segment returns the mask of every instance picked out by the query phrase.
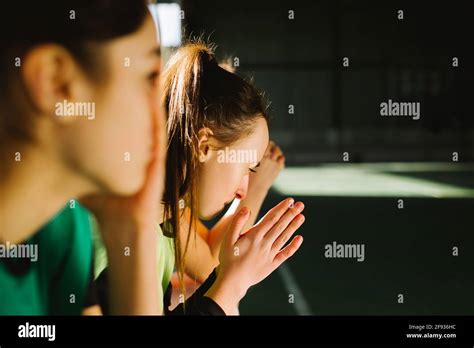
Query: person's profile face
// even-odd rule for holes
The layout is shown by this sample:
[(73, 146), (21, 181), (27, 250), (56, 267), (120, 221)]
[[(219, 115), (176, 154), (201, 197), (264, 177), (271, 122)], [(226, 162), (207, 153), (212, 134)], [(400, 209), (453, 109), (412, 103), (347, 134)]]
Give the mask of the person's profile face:
[[(70, 135), (75, 139), (75, 159), (80, 166), (103, 191), (119, 194), (133, 194), (142, 187), (153, 152), (158, 151), (160, 159), (164, 160), (166, 138), (164, 113), (160, 105), (159, 77), (161, 65), (160, 48), (156, 27), (149, 13), (140, 28), (135, 32), (108, 42), (104, 46), (104, 57), (108, 71), (106, 83), (98, 89), (94, 99), (96, 106), (96, 117), (86, 122), (81, 122), (73, 132), (81, 136)], [(164, 180), (164, 171), (159, 179)]]
[(261, 160), (268, 145), (269, 139), (269, 134), (267, 121), (263, 118), (258, 118), (255, 122), (254, 128), (252, 133), (229, 146), (222, 148), (211, 150), (208, 159), (200, 165), (199, 181), (198, 185), (199, 203), (199, 216), (203, 219), (210, 219), (223, 210), (226, 204), (230, 203), (235, 198), (244, 199), (247, 194), (249, 181), (249, 176), (250, 170), (256, 167)]

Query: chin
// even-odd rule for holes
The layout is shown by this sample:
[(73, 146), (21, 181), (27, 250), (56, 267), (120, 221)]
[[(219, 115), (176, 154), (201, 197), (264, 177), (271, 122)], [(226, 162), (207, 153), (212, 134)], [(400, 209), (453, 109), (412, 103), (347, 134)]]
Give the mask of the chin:
[(207, 212), (203, 214), (200, 214), (200, 219), (207, 220), (211, 220), (220, 214), (224, 210), (225, 206), (220, 209), (216, 211), (212, 212)]
[(135, 194), (142, 188), (144, 181), (144, 177), (145, 176), (141, 177), (139, 175), (133, 176), (133, 178), (129, 178), (129, 180), (123, 180), (119, 182), (114, 183), (114, 185), (111, 189), (112, 193), (117, 195), (124, 196), (130, 196)]

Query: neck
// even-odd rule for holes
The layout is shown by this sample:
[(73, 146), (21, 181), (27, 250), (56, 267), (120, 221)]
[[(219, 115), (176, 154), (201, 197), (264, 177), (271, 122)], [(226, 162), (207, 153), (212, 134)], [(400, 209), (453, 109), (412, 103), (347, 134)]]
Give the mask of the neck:
[(48, 156), (37, 147), (31, 147), (21, 152), (21, 161), (11, 161), (11, 169), (6, 177), (0, 183), (0, 244), (8, 241), (12, 243), (19, 243), (25, 241), (33, 235), (59, 211), (69, 200), (90, 192), (91, 187), (75, 173), (65, 168), (62, 162), (52, 156)]

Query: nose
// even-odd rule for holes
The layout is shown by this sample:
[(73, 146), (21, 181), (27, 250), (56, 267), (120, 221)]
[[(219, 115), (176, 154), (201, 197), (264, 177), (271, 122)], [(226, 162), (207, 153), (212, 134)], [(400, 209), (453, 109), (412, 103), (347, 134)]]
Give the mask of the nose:
[(248, 189), (249, 177), (249, 175), (247, 174), (245, 175), (244, 175), (240, 182), (238, 187), (235, 193), (236, 198), (240, 200), (242, 200), (246, 197)]

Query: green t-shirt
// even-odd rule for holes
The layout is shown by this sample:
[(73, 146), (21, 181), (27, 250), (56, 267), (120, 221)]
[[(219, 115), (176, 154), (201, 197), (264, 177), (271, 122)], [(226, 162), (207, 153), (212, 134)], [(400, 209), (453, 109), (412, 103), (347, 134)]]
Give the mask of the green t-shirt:
[[(91, 278), (92, 256), (92, 238), (89, 212), (75, 201), (75, 206), (69, 205), (61, 211), (25, 243), (30, 245), (30, 256), (34, 254), (33, 250), (37, 245), (37, 259), (34, 263), (34, 258), (26, 259), (7, 257), (0, 258), (0, 315), (80, 315)], [(10, 245), (11, 250), (19, 245)], [(19, 267), (24, 269), (18, 271)]]
[[(174, 239), (164, 235), (158, 223), (156, 228), (158, 237), (157, 240), (157, 249), (158, 253), (157, 258), (157, 270), (158, 280), (160, 283), (159, 293), (158, 295), (163, 307), (163, 298), (171, 280), (174, 269), (175, 258), (174, 247)], [(94, 261), (94, 275), (96, 279), (107, 266), (107, 253), (101, 237), (97, 223), (93, 219)]]

